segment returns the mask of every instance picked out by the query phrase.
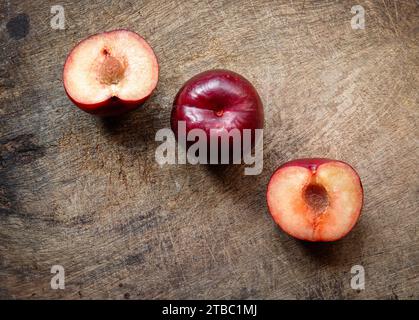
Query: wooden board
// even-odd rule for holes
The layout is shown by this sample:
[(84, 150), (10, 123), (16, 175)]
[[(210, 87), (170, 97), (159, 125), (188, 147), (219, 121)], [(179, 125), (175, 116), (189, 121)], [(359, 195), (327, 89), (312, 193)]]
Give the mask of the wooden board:
[[(62, 1), (66, 19), (65, 30), (53, 30), (50, 25), (52, 1), (2, 1), (0, 15), (0, 298), (100, 298), (136, 299), (153, 298), (201, 298), (380, 299), (419, 298), (418, 186), (419, 10), (416, 1), (358, 1), (365, 9), (365, 30), (352, 30), (351, 25), (353, 1), (156, 1)], [(202, 165), (157, 165), (155, 158), (155, 132), (168, 126), (173, 98), (180, 86), (193, 75), (210, 68), (227, 68), (243, 74), (256, 86), (263, 100), (265, 109), (264, 170), (259, 176), (244, 176), (242, 166), (215, 168)], [(280, 164), (291, 159), (312, 156), (338, 158), (351, 164), (359, 171), (365, 190), (365, 203), (361, 221), (344, 240), (328, 244), (309, 244), (292, 239), (277, 228), (268, 213), (265, 200), (265, 188), (271, 174)], [(160, 79), (156, 92), (143, 108), (119, 119), (103, 120), (90, 116), (74, 107), (64, 93), (61, 77), (63, 64), (69, 51), (76, 43), (90, 34), (117, 28), (128, 28), (144, 36), (154, 48), (160, 63)], [(365, 290), (353, 290), (350, 285), (351, 267), (360, 264), (366, 269)], [(62, 265), (65, 269), (65, 290), (51, 290), (51, 265)]]

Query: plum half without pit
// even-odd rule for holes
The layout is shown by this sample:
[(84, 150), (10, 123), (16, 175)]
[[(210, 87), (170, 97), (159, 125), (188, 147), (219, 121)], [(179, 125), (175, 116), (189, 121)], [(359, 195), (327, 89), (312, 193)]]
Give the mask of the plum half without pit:
[(363, 203), (363, 188), (358, 174), (351, 166), (341, 161), (321, 158), (295, 160), (285, 163), (276, 170), (270, 179), (267, 190), (267, 202), (269, 210), (274, 220), (285, 232), (294, 237), (303, 240), (315, 242), (323, 242), (339, 240), (349, 233), (356, 223), (360, 215)]
[(124, 30), (114, 30), (116, 31), (105, 32), (90, 36), (75, 46), (66, 59), (63, 72), (63, 80), (65, 91), (73, 103), (81, 109), (89, 113), (100, 116), (118, 115), (139, 107), (152, 93), (157, 85), (159, 72), (157, 59), (150, 45), (140, 36), (132, 31)]

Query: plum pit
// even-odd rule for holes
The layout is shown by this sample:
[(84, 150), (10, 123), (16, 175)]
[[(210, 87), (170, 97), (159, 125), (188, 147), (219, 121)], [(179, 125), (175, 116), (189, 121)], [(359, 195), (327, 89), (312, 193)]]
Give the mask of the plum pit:
[(99, 78), (100, 82), (106, 85), (110, 85), (119, 83), (123, 79), (125, 70), (125, 65), (120, 60), (115, 57), (111, 55), (107, 49), (103, 49), (103, 53), (105, 56), (104, 60), (101, 65), (99, 69)]
[(303, 194), (304, 199), (307, 204), (316, 214), (320, 214), (324, 212), (328, 206), (329, 204), (329, 198), (326, 190), (323, 186), (316, 184), (310, 184), (304, 189)]

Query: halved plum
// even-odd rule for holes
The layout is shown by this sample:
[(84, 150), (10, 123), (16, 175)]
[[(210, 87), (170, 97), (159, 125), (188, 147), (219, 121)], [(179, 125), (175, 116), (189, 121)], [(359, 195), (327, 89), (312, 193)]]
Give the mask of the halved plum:
[(153, 92), (158, 82), (158, 62), (153, 50), (143, 38), (134, 32), (126, 30), (117, 30), (93, 35), (82, 41), (70, 52), (64, 65), (63, 80), (65, 90), (70, 99), (81, 109), (89, 113), (102, 116), (117, 115), (136, 108), (142, 104)]
[(341, 161), (326, 159), (316, 158), (312, 159), (300, 159), (291, 161), (279, 167), (272, 176), (269, 182), (267, 190), (267, 201), (269, 210), (275, 222), (288, 234), (298, 239), (310, 241), (334, 241), (342, 238), (353, 228), (359, 218), (363, 203), (363, 190), (360, 178), (354, 169), (349, 165)]

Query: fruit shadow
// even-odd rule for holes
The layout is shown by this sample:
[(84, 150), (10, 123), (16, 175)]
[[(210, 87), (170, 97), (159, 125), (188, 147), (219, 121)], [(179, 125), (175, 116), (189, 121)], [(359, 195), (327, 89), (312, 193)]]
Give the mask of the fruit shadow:
[(321, 242), (311, 242), (299, 240), (296, 240), (298, 247), (302, 250), (304, 255), (308, 255), (315, 260), (329, 264), (337, 261), (338, 256), (342, 245), (339, 241), (335, 243)]
[(157, 116), (157, 109), (150, 105), (145, 105), (135, 110), (134, 110), (122, 115), (110, 117), (102, 117), (98, 120), (103, 131), (105, 138), (109, 141), (118, 145), (125, 147), (133, 153), (139, 153), (154, 147), (155, 139), (155, 120)]
[(123, 123), (129, 121), (132, 116), (133, 111), (131, 111), (131, 112), (117, 116), (101, 117), (100, 116), (99, 121), (100, 123), (107, 132), (112, 134), (119, 131), (120, 129), (123, 125)]
[(249, 166), (245, 164), (213, 164), (211, 165), (205, 165), (207, 170), (215, 179), (223, 190), (224, 193), (229, 195), (234, 200), (238, 201), (247, 205), (249, 207), (255, 208), (266, 208), (265, 192), (266, 178), (263, 174), (257, 175), (245, 175), (245, 168)]
[(362, 254), (364, 245), (364, 239), (366, 235), (364, 235), (362, 226), (357, 225), (353, 231), (345, 237), (339, 240), (332, 242), (312, 242), (299, 240), (295, 239), (297, 246), (303, 255), (309, 258), (316, 263), (320, 265), (331, 265), (333, 266), (345, 264), (350, 261), (359, 263), (362, 258)]
[(206, 164), (206, 167), (209, 172), (219, 179), (222, 180), (227, 177), (231, 175), (239, 174), (239, 171), (242, 166), (242, 165), (219, 164)]

